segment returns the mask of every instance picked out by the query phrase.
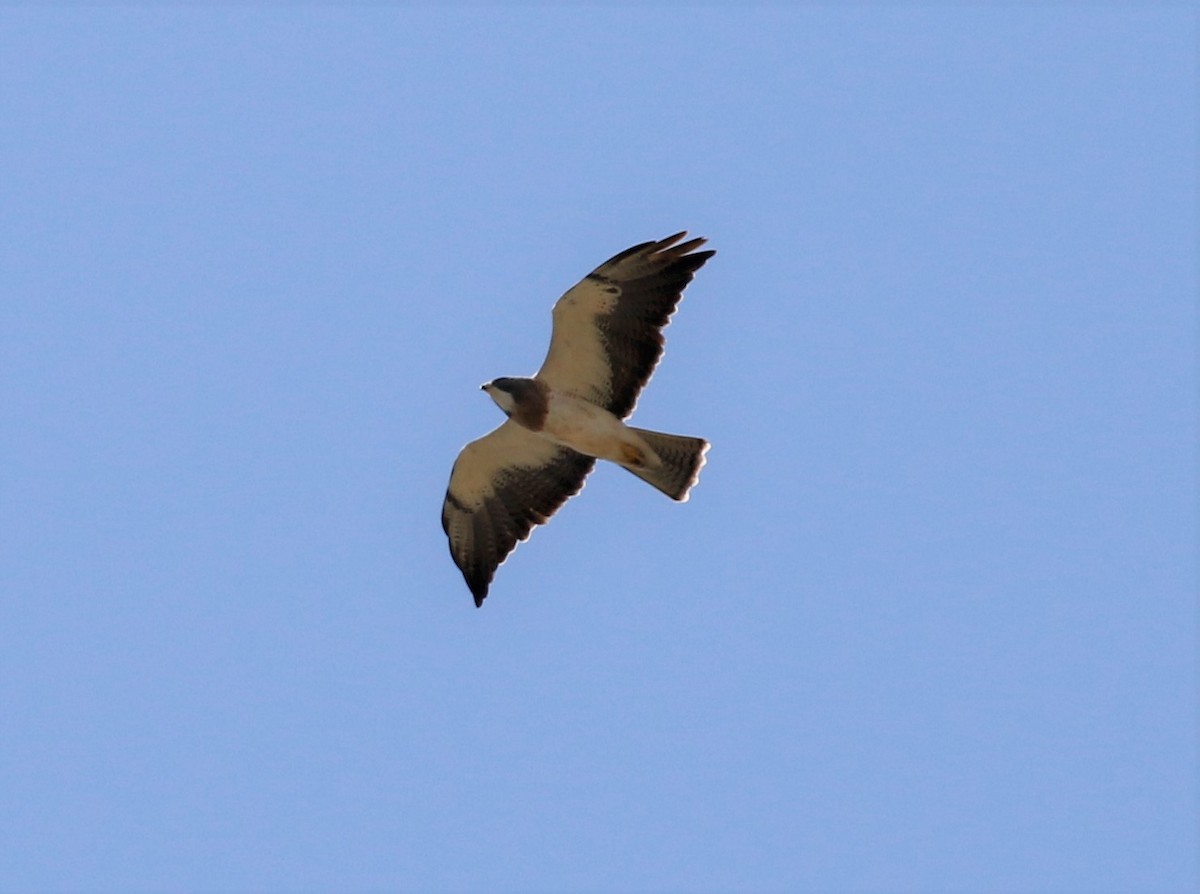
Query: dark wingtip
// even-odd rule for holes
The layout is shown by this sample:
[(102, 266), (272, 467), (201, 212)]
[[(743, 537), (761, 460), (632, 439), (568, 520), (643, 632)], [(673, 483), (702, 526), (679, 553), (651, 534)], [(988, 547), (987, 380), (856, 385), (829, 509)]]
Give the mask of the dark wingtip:
[(487, 595), (490, 583), (490, 579), (482, 579), (472, 580), (468, 578), (467, 582), (477, 608), (481, 607)]
[[(673, 257), (682, 257), (694, 251), (707, 243), (707, 237), (696, 237), (682, 243), (678, 242), (688, 235), (688, 231), (682, 231), (657, 242), (653, 246), (653, 251), (669, 254)], [(706, 259), (716, 252), (712, 249), (702, 253)]]

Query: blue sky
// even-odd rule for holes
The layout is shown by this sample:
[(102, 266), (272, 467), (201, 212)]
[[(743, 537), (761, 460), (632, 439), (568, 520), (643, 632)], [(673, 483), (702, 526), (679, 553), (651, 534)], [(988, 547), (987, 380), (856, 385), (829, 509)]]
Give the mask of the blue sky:
[[(3, 7), (0, 22), (0, 891), (443, 891), (1182, 892), (1197, 884), (1197, 14), (1184, 5), (874, 6), (519, 7)], [(609, 466), (508, 561), (478, 611), (448, 553), (438, 514), (456, 451), (501, 421), (479, 383), (539, 365), (556, 296), (615, 251), (687, 228), (716, 248), (669, 327), (667, 356), (639, 405), (636, 424), (711, 439), (709, 462), (689, 504), (679, 506)]]

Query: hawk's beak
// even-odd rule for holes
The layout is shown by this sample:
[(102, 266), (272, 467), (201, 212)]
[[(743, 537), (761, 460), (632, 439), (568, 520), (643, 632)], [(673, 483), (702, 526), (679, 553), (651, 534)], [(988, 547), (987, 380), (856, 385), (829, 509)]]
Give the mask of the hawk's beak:
[(490, 383), (485, 383), (480, 386), (481, 390), (487, 391), (489, 387)]

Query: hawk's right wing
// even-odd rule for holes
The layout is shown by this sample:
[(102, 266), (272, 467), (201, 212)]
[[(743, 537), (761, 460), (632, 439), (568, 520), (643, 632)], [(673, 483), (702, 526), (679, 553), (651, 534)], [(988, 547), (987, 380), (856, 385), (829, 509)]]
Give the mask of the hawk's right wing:
[(481, 606), (495, 571), (521, 540), (527, 539), (534, 526), (546, 522), (567, 499), (580, 491), (595, 459), (537, 436), (508, 419), (489, 434), (466, 445), (454, 463), (443, 507), (442, 523), (449, 540), (450, 552), (471, 590), (477, 606)]

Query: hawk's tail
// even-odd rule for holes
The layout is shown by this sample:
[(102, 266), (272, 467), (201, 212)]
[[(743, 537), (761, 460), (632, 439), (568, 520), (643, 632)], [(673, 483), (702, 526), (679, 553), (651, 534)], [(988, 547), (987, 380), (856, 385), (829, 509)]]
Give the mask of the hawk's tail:
[(631, 429), (646, 442), (662, 460), (662, 465), (657, 468), (627, 465), (623, 467), (677, 501), (686, 501), (691, 488), (697, 482), (700, 470), (705, 463), (705, 454), (710, 446), (708, 442), (700, 438), (668, 434), (633, 428)]

